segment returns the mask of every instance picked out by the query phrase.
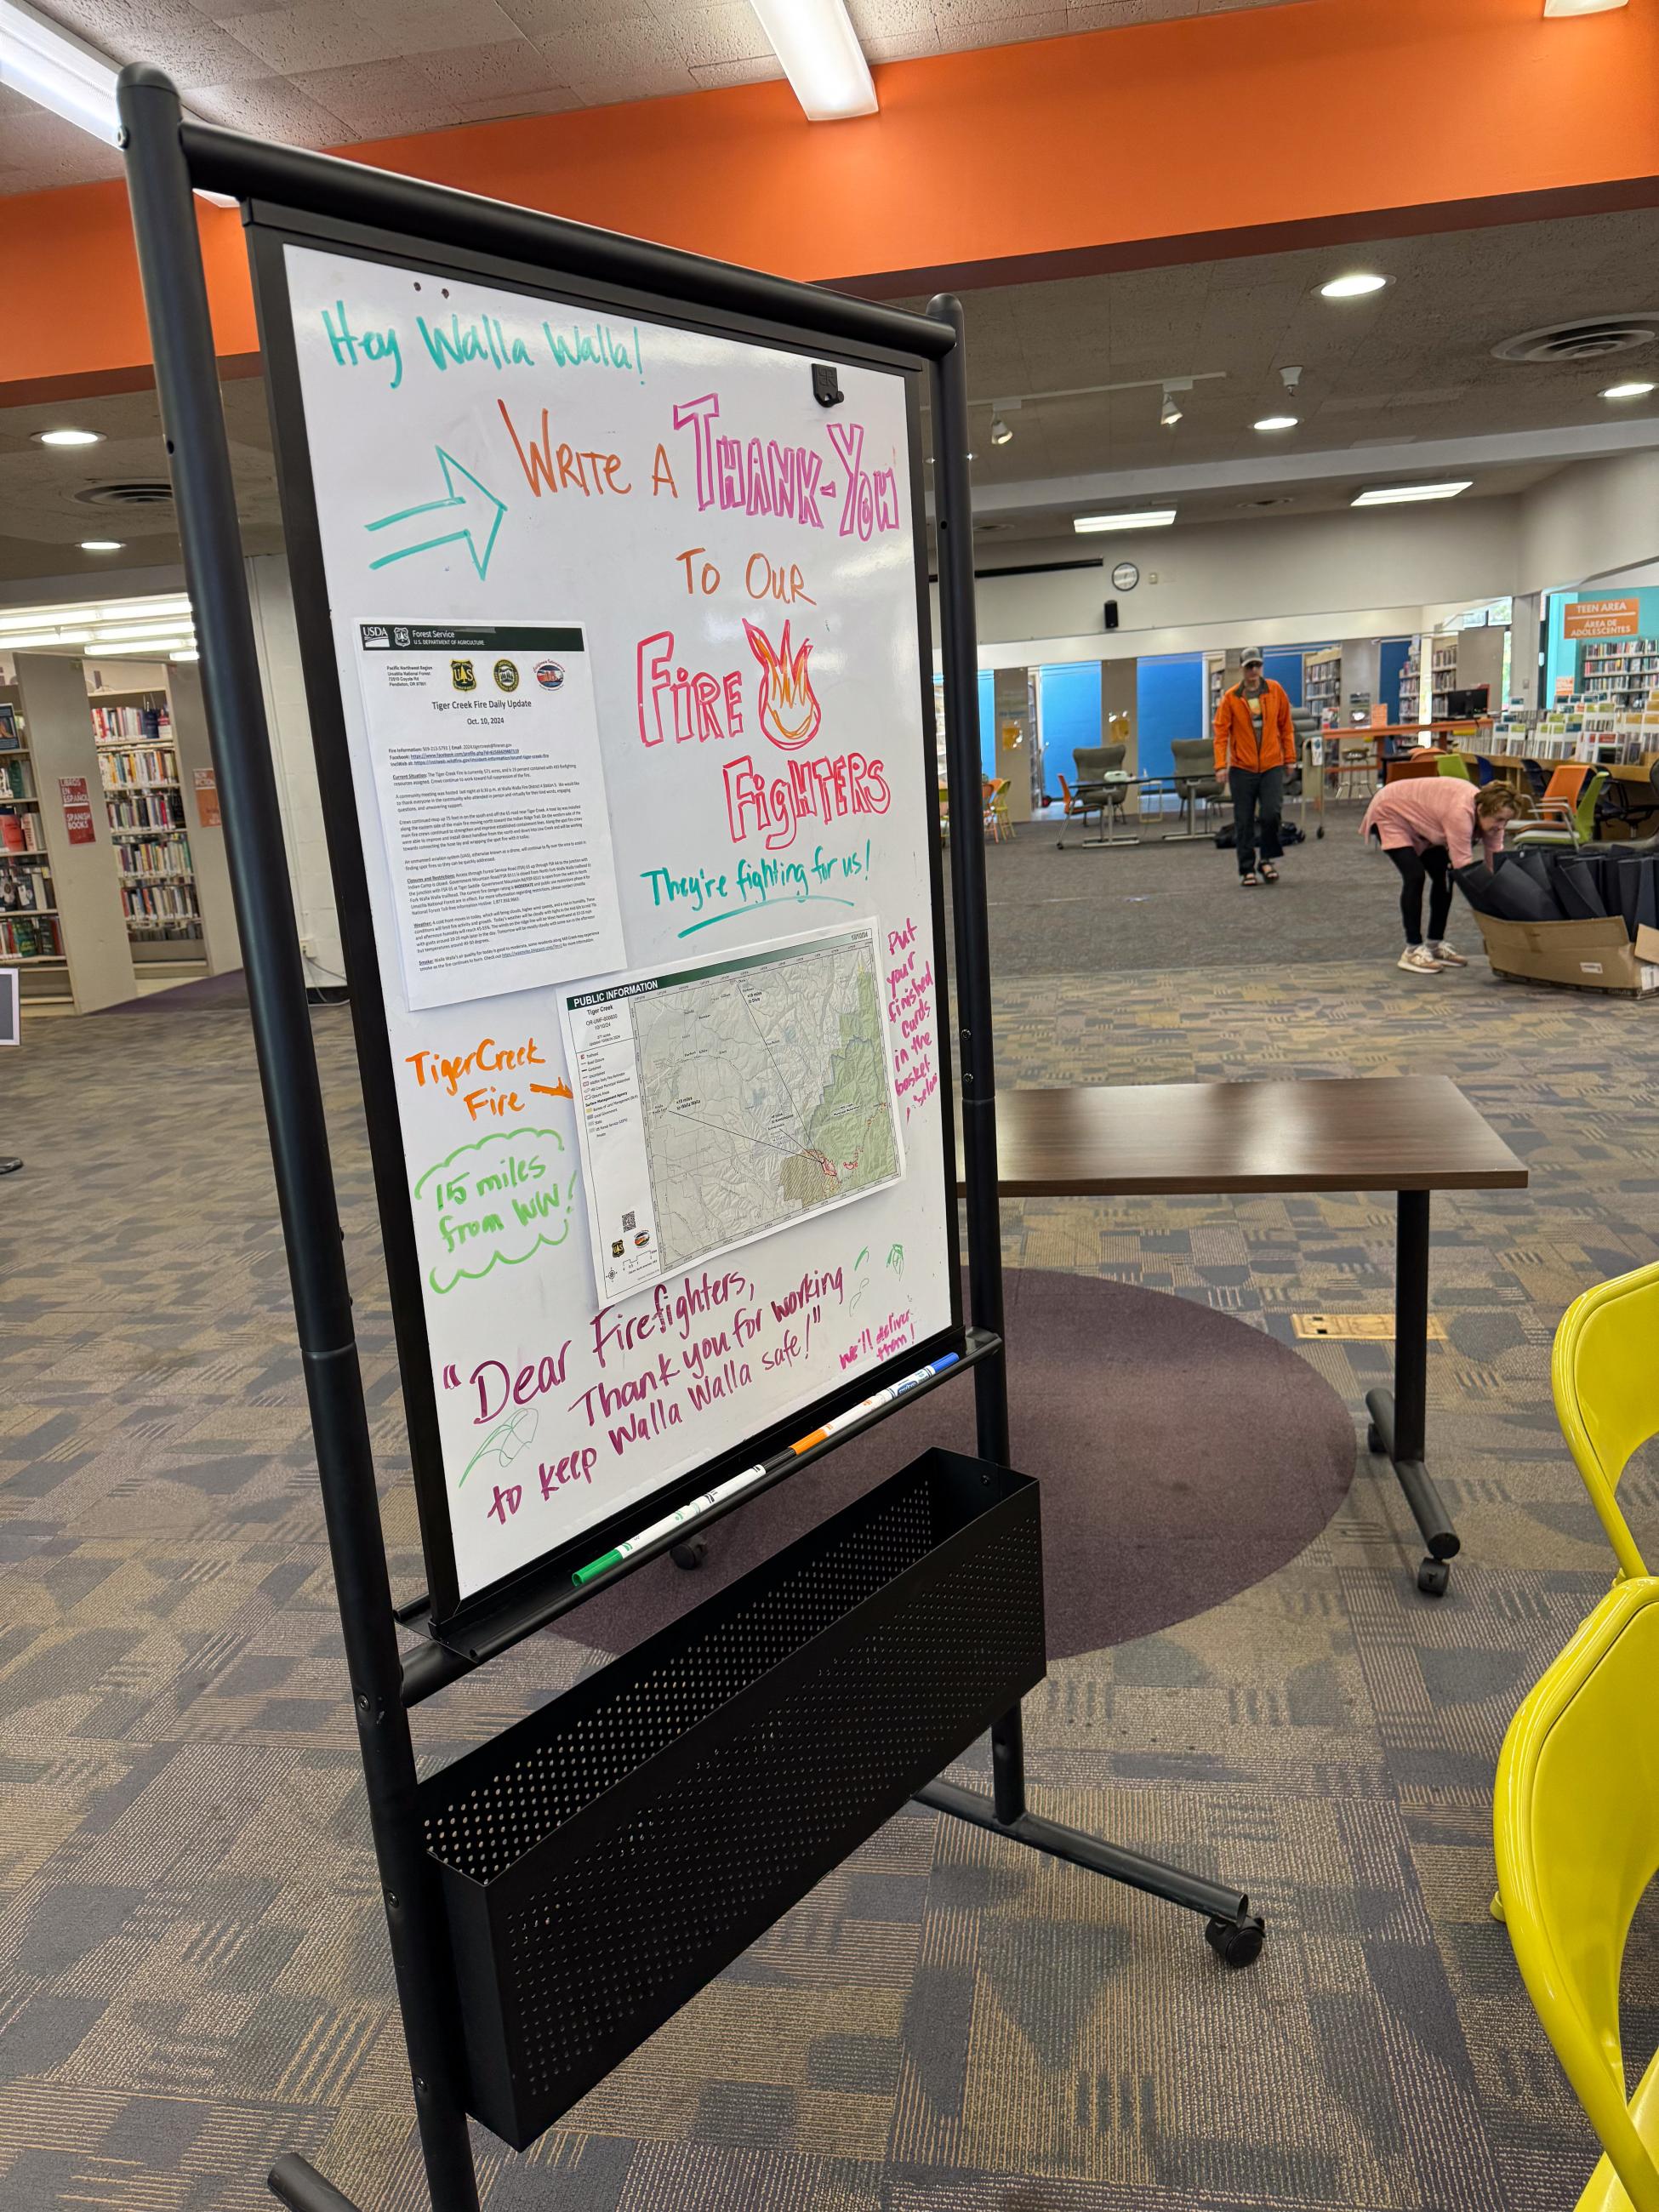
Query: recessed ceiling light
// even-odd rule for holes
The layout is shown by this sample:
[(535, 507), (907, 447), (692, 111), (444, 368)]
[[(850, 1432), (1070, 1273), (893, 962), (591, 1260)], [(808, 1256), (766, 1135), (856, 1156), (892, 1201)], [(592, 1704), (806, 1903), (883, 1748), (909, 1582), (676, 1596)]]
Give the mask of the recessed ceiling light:
[(1387, 276), (1372, 272), (1352, 272), (1329, 281), (1319, 288), (1322, 298), (1341, 300), (1370, 295), (1385, 288), (1391, 280)]
[(1455, 480), (1439, 483), (1383, 487), (1361, 492), (1351, 503), (1357, 507), (1445, 499), (1455, 496), (1471, 488), (1473, 480)]
[(809, 121), (843, 119), (877, 113), (878, 104), (869, 69), (843, 0), (750, 0), (753, 9)]
[(82, 429), (64, 428), (35, 434), (35, 441), (52, 447), (83, 447), (102, 441), (102, 434)]
[(1176, 510), (1169, 508), (1136, 511), (1125, 513), (1080, 516), (1074, 518), (1073, 530), (1079, 534), (1103, 533), (1125, 530), (1171, 526), (1176, 520)]
[(1545, 0), (1544, 15), (1547, 18), (1586, 15), (1611, 10), (1626, 4), (1626, 0)]
[(125, 541), (99, 540), (80, 541), (79, 550), (90, 553), (109, 553), (125, 549)]
[(1267, 416), (1256, 421), (1253, 427), (1257, 432), (1280, 432), (1294, 428), (1298, 425), (1299, 418), (1291, 415)]
[(1615, 401), (1636, 398), (1651, 394), (1656, 388), (1654, 381), (1632, 380), (1615, 385), (1603, 390), (1600, 395), (1605, 400)]

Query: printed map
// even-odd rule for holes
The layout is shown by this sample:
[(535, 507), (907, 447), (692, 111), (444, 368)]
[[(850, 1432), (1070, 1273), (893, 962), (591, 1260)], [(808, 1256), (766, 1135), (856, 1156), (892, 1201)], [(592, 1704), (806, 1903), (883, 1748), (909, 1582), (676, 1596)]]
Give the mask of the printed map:
[(611, 1292), (682, 1268), (898, 1180), (903, 1169), (874, 930), (870, 925), (637, 980), (623, 988), (571, 998), (568, 1006), (602, 1288)]
[(803, 1214), (892, 1182), (901, 1166), (874, 946), (862, 932), (757, 966), (698, 979), (635, 1003), (646, 1140), (664, 1266), (672, 1269), (781, 1226)]

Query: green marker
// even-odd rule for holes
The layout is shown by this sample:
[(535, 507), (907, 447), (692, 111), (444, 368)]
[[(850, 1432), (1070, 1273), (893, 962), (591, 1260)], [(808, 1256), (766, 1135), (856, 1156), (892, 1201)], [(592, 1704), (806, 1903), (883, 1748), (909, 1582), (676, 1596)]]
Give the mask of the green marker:
[(626, 1560), (636, 1552), (702, 1515), (766, 1474), (769, 1468), (763, 1463), (740, 1473), (698, 1498), (694, 1499), (663, 1520), (647, 1528), (599, 1559), (573, 1573), (572, 1582), (579, 1589)]

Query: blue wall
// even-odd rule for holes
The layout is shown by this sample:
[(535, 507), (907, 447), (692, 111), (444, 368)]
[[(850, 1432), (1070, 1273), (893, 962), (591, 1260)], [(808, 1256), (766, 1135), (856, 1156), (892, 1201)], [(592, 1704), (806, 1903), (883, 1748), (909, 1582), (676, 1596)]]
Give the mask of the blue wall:
[(1038, 672), (1041, 726), (1044, 753), (1045, 784), (1057, 793), (1059, 776), (1064, 775), (1073, 786), (1079, 781), (1073, 757), (1076, 748), (1099, 746), (1103, 741), (1101, 668), (1097, 661), (1042, 666)]
[(996, 729), (994, 701), (994, 677), (992, 672), (981, 671), (978, 678), (978, 721), (982, 775), (987, 779), (994, 779), (996, 773)]
[(1137, 726), (1139, 772), (1143, 775), (1167, 775), (1173, 772), (1172, 743), (1176, 738), (1190, 739), (1206, 735), (1204, 656), (1196, 654), (1140, 659), (1137, 666)]
[(1278, 682), (1286, 692), (1292, 706), (1301, 706), (1304, 696), (1303, 688), (1304, 665), (1303, 648), (1291, 651), (1266, 651), (1264, 654), (1264, 674), (1268, 679)]
[[(1379, 645), (1379, 702), (1385, 709), (1389, 722), (1397, 725), (1401, 720), (1401, 672), (1410, 650), (1411, 640), (1401, 638), (1382, 640)], [(1416, 720), (1415, 708), (1410, 719)]]

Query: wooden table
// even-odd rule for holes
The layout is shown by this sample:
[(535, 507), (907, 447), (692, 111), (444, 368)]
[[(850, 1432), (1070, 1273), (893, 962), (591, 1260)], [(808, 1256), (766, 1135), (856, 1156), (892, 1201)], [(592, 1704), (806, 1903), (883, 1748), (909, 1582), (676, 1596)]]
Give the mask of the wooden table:
[(1447, 1077), (1412, 1077), (1016, 1090), (996, 1094), (999, 1190), (1006, 1196), (1109, 1196), (1388, 1190), (1397, 1194), (1395, 1389), (1368, 1393), (1370, 1448), (1389, 1456), (1429, 1553), (1419, 1570), (1419, 1589), (1440, 1595), (1461, 1543), (1425, 1466), (1431, 1194), (1434, 1190), (1524, 1188), (1528, 1171)]

